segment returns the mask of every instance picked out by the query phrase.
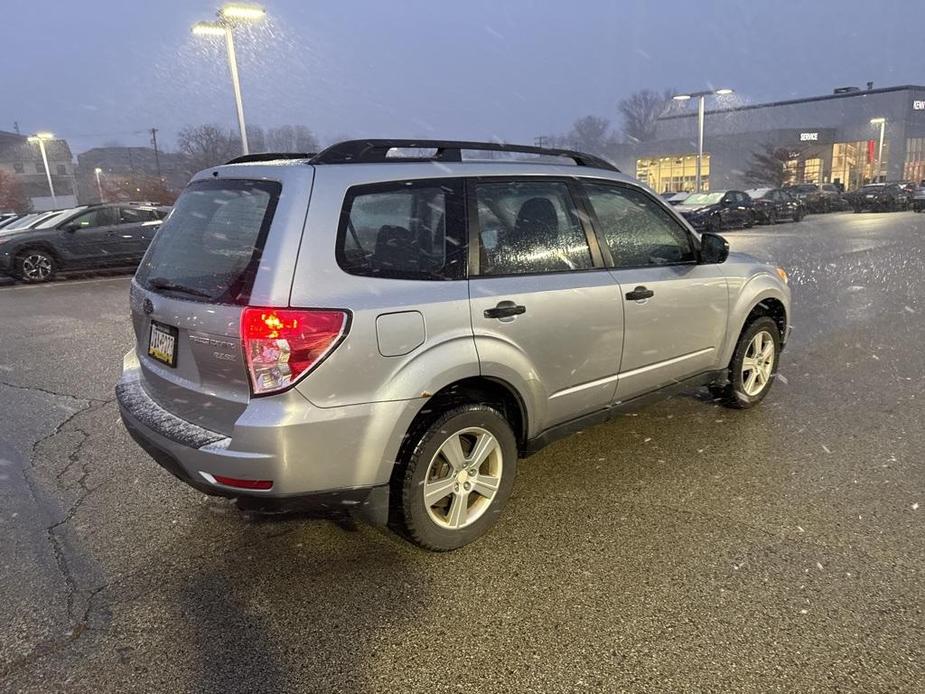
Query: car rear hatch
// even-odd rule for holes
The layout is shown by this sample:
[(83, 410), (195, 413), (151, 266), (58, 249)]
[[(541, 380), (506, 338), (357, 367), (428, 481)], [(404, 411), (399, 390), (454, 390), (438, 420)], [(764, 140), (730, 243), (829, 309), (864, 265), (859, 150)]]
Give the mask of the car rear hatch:
[(252, 395), (241, 339), (241, 315), (247, 305), (288, 306), (292, 271), (310, 193), (312, 167), (303, 165), (308, 185), (283, 200), (281, 181), (229, 176), (253, 173), (243, 166), (221, 167), (219, 176), (193, 181), (179, 198), (173, 210), (156, 235), (133, 280), (131, 300), (134, 329), (143, 389), (157, 404), (178, 417), (229, 437)]

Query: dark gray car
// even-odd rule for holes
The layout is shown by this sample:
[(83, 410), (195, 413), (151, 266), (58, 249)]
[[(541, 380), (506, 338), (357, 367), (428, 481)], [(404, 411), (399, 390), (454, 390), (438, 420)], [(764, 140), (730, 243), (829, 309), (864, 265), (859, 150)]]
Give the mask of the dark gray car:
[(135, 266), (140, 261), (165, 215), (162, 209), (154, 206), (125, 203), (88, 206), (38, 216), (23, 228), (12, 225), (0, 231), (0, 272), (12, 275), (25, 282), (33, 283), (48, 281), (59, 271)]

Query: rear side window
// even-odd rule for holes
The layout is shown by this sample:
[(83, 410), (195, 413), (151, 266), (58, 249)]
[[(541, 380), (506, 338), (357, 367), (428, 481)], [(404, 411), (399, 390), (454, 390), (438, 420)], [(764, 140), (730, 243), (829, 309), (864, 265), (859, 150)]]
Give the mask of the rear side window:
[(87, 212), (72, 219), (66, 226), (72, 229), (94, 228), (113, 225), (118, 223), (118, 216), (115, 209), (107, 207), (103, 207)]
[(511, 275), (582, 270), (594, 267), (588, 241), (567, 184), (560, 181), (506, 181), (502, 182), (480, 182), (475, 184), (475, 194), (478, 216), (480, 251), (479, 274), (485, 276)]
[(119, 224), (141, 223), (151, 221), (157, 221), (159, 217), (154, 210), (139, 208), (119, 208), (119, 216), (120, 214)]
[(584, 183), (585, 189), (601, 230), (613, 257), (615, 268), (622, 268), (690, 262), (694, 261), (695, 257), (689, 236), (680, 224), (658, 203), (643, 192), (627, 187), (604, 184)]
[(280, 185), (273, 181), (219, 180), (193, 182), (182, 193), (172, 211), (155, 236), (136, 274), (136, 280), (148, 289), (189, 299), (218, 303), (244, 304), (248, 302), (263, 247), (280, 192)]
[(463, 279), (466, 273), (466, 257), (464, 200), (462, 180), (457, 179), (428, 179), (359, 186), (349, 189), (342, 211), (335, 255), (341, 268), (351, 274), (377, 277), (428, 280)]

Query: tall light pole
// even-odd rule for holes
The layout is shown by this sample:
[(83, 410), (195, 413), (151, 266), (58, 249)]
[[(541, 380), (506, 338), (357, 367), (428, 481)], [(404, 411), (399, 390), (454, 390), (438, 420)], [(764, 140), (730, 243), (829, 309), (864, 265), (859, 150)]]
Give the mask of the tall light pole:
[(57, 209), (57, 201), (49, 166), (45, 146), (45, 141), (54, 140), (54, 134), (47, 132), (39, 132), (27, 138), (29, 143), (38, 143), (44, 166), (46, 176), (52, 201), (53, 208)]
[(217, 13), (218, 21), (210, 22), (198, 22), (192, 26), (192, 32), (197, 35), (214, 37), (223, 36), (225, 40), (229, 69), (235, 98), (236, 110), (241, 142), (242, 154), (249, 155), (249, 147), (247, 137), (242, 95), (233, 36), (233, 29), (236, 25), (244, 22), (261, 20), (266, 14), (266, 10), (260, 5), (249, 3), (229, 3), (222, 6)]
[(886, 119), (882, 117), (870, 119), (871, 125), (880, 125), (879, 144), (877, 162), (875, 174), (876, 180), (873, 182), (878, 182), (881, 174), (882, 166), (884, 139)]
[(679, 94), (672, 97), (677, 101), (688, 101), (693, 98), (698, 98), (698, 152), (696, 162), (696, 192), (702, 192), (702, 163), (703, 153), (704, 131), (705, 97), (711, 95), (723, 96), (732, 94), (734, 90), (727, 88), (720, 89), (694, 92), (686, 94)]
[(94, 169), (95, 173), (98, 190), (100, 201), (101, 203), (104, 202), (103, 189), (102, 190), (101, 179), (102, 170), (99, 166)]

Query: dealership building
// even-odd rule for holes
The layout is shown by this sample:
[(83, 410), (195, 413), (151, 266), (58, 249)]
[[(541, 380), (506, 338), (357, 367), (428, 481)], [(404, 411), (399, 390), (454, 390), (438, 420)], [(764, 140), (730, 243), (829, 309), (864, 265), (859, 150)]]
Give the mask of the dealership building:
[[(785, 152), (784, 163), (793, 183), (837, 183), (850, 190), (872, 181), (925, 180), (925, 86), (898, 86), (873, 89), (843, 88), (823, 96), (709, 110), (705, 111), (702, 177), (704, 190), (755, 187), (744, 175), (753, 165), (752, 154), (769, 147)], [(621, 145), (611, 154), (615, 164), (659, 192), (693, 190), (695, 185), (698, 132), (698, 115), (695, 108), (661, 117), (656, 124), (655, 139), (642, 143)], [(883, 118), (883, 162), (878, 162), (881, 128)]]

